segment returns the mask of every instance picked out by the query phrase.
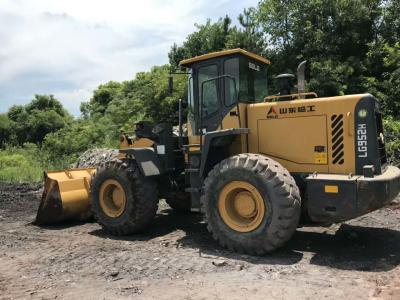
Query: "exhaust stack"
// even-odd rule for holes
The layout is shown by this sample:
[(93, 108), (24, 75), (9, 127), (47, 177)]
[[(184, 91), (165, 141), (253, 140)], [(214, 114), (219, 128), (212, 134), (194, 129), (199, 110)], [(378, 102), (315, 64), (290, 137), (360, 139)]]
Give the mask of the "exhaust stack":
[[(304, 93), (305, 91), (305, 72), (306, 62), (308, 61), (303, 61), (298, 65), (297, 72), (297, 81), (298, 94)], [(306, 97), (303, 95), (299, 98), (303, 99)]]

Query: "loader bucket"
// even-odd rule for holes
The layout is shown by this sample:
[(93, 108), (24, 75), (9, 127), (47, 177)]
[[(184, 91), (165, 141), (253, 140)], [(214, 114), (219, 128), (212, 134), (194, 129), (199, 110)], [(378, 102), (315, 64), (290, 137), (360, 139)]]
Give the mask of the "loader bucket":
[(42, 197), (37, 214), (35, 222), (38, 225), (53, 224), (72, 219), (79, 220), (85, 220), (91, 217), (90, 201), (89, 197), (90, 191), (90, 181), (96, 170), (95, 168), (89, 168), (87, 169), (74, 169), (59, 171), (51, 171), (45, 172), (45, 183)]

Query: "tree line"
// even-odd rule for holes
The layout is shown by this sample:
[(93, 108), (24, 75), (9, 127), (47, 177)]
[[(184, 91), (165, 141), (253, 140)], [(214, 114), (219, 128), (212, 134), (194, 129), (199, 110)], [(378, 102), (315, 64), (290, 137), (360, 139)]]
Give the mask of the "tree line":
[(81, 104), (81, 116), (75, 119), (65, 110), (57, 99), (50, 95), (36, 95), (30, 104), (23, 106), (12, 106), (6, 114), (0, 114), (0, 143), (3, 148), (11, 145), (22, 146), (27, 143), (33, 143), (46, 152), (50, 160), (63, 159), (71, 162), (82, 152), (91, 147), (117, 147), (119, 130), (131, 130), (135, 122), (141, 120), (177, 123), (177, 100), (186, 98), (187, 86), (186, 78), (180, 75), (175, 78), (175, 90), (171, 96), (168, 92), (168, 73), (179, 69), (179, 60), (215, 51), (234, 48), (242, 48), (269, 58), (272, 63), (269, 69), (269, 79), (270, 93), (276, 93), (274, 77), (280, 73), (294, 73), (299, 61), (308, 60), (307, 77), (307, 90), (316, 92), (321, 96), (329, 96), (369, 92), (378, 98), (385, 117), (386, 128), (392, 140), (388, 146), (390, 154), (399, 156), (400, 106), (400, 2), (396, 0), (311, 0), (307, 1), (293, 0), (263, 0), (255, 7), (245, 9), (238, 17), (237, 26), (228, 15), (216, 21), (209, 20), (203, 24), (196, 24), (196, 30), (189, 34), (181, 45), (173, 44), (168, 54), (169, 65), (155, 66), (148, 71), (139, 73), (131, 80), (120, 82), (111, 81), (101, 85), (94, 91), (90, 100)]

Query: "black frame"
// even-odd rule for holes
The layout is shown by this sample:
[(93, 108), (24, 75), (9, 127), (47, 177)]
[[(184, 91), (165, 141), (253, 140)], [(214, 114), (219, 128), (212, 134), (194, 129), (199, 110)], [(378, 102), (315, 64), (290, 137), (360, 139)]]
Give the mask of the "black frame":
[[(232, 55), (224, 57), (220, 57), (201, 62), (192, 66), (193, 86), (193, 99), (195, 119), (196, 121), (193, 127), (193, 134), (201, 134), (203, 129), (202, 127), (205, 127), (207, 132), (216, 130), (220, 125), (224, 116), (236, 105), (237, 107), (239, 102), (238, 95), (238, 90), (236, 84), (236, 79), (229, 75), (224, 74), (224, 64), (226, 60), (237, 57), (240, 58), (240, 55)], [(212, 65), (216, 65), (218, 70), (218, 76), (204, 81), (205, 82), (218, 79), (218, 103), (219, 109), (209, 115), (200, 118), (201, 113), (200, 110), (200, 101), (199, 97), (201, 88), (198, 81), (198, 73), (199, 69)], [(236, 95), (236, 101), (232, 102), (232, 104), (228, 106), (225, 105), (225, 80), (221, 80), (228, 77), (234, 80)]]

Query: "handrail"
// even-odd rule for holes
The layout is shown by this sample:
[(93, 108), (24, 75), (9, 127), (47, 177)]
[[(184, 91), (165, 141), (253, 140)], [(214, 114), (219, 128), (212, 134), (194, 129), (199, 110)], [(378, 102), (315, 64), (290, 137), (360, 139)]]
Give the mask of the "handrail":
[(318, 98), (318, 95), (314, 92), (306, 92), (304, 93), (300, 93), (285, 95), (276, 95), (268, 96), (264, 98), (264, 102), (270, 102), (270, 100), (275, 99), (285, 98), (289, 98), (289, 97), (296, 100), (304, 99), (300, 97), (309, 96), (313, 96), (316, 98)]

